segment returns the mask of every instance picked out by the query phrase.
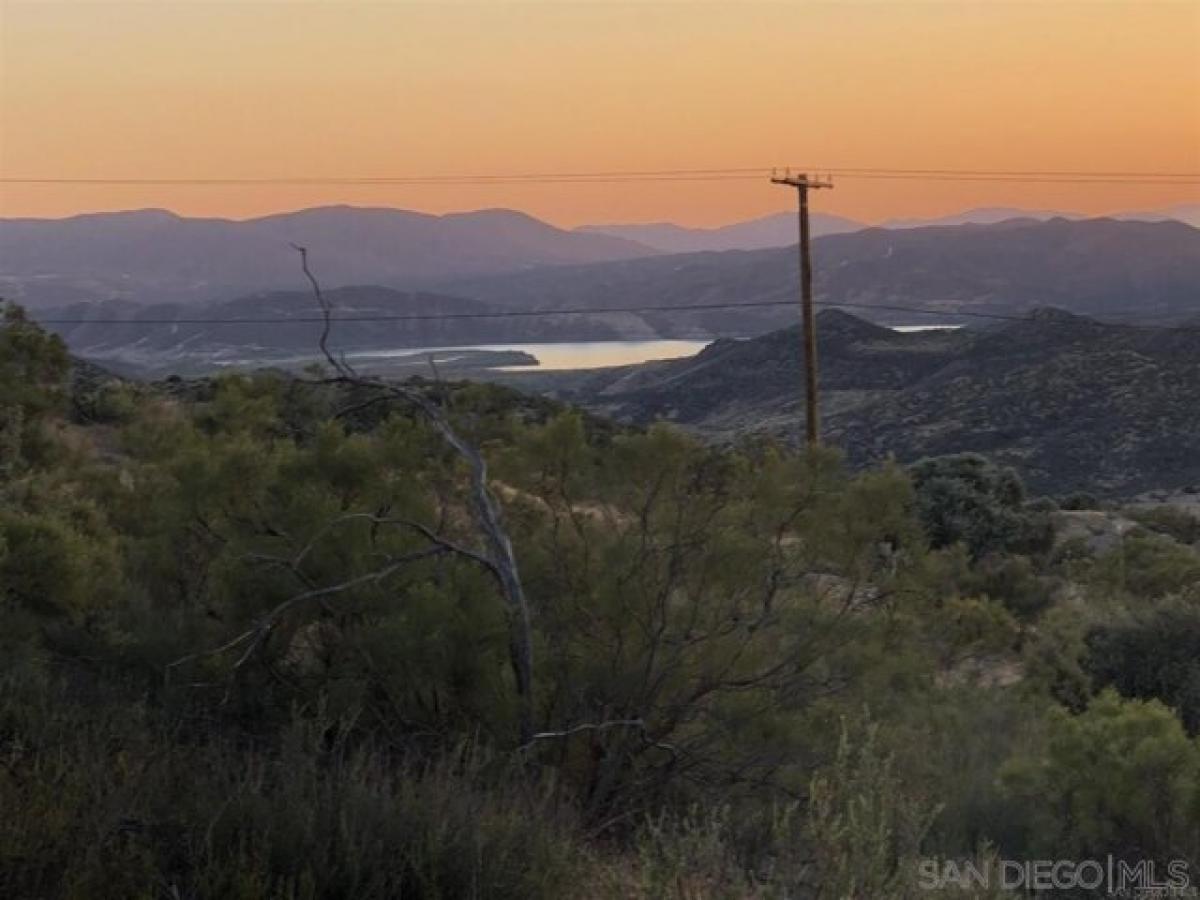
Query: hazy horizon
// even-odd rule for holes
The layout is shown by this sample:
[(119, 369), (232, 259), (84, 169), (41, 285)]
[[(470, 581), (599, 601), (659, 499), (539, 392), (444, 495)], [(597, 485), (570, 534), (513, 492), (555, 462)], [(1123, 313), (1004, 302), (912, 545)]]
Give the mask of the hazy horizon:
[[(764, 3), (374, 4), (347, 4), (12, 2), (3, 5), (0, 122), (4, 130), (0, 211), (4, 216), (60, 216), (117, 208), (166, 207), (188, 216), (253, 217), (281, 210), (342, 203), (445, 211), (494, 207), (516, 208), (559, 225), (661, 221), (698, 226), (755, 218), (788, 207), (778, 188), (763, 179), (641, 183), (140, 185), (14, 183), (13, 179), (174, 179), (411, 177), (458, 173), (578, 172), (783, 166), (1102, 172), (1195, 172), (1200, 160), (1200, 5), (1189, 3), (768, 4)], [(1091, 215), (1115, 209), (1147, 209), (1198, 199), (1195, 184), (1073, 184), (844, 178), (814, 205), (820, 211), (869, 222), (992, 206), (1068, 209)]]
[[(699, 230), (714, 230), (783, 215), (795, 215), (795, 207), (786, 207), (747, 217), (687, 224), (666, 214), (638, 219), (570, 223), (548, 219), (522, 208), (493, 206), (436, 211), (408, 206), (333, 202), (300, 207), (275, 209), (247, 216), (195, 215), (160, 205), (100, 209), (55, 215), (9, 215), (0, 209), (0, 220), (16, 220), (20, 219), (56, 221), (80, 217), (144, 213), (163, 213), (185, 219), (205, 219), (237, 223), (326, 209), (381, 210), (439, 217), (455, 216), (491, 212), (506, 212), (530, 216), (546, 224), (565, 230), (593, 227), (655, 226), (660, 225)], [(1054, 209), (1008, 206), (980, 206), (952, 207), (926, 215), (902, 214), (872, 221), (847, 217), (818, 208), (812, 209), (813, 215), (826, 215), (849, 219), (867, 227), (884, 227), (893, 222), (914, 222), (920, 220), (935, 220), (978, 212), (1011, 211), (1017, 214), (1057, 214), (1088, 219), (1140, 214), (1168, 214), (1173, 211), (1200, 207), (1200, 200), (1184, 200), (1179, 202), (1155, 206), (1118, 208), (1095, 213), (1085, 213), (1072, 209)]]

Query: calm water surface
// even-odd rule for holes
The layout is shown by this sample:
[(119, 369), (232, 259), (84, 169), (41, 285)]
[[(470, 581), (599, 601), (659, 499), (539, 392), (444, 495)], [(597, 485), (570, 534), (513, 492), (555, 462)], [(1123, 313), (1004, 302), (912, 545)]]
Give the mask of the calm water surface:
[[(500, 368), (511, 371), (534, 370), (544, 371), (584, 369), (639, 364), (650, 361), (685, 358), (697, 354), (712, 342), (692, 340), (638, 340), (634, 341), (606, 341), (555, 343), (525, 343), (470, 345), (446, 347), (410, 348), (361, 354), (372, 358), (402, 360), (411, 357), (420, 359), (434, 353), (437, 363), (448, 364), (454, 361), (457, 353), (472, 351), (522, 351), (538, 359), (538, 366), (509, 366)], [(908, 332), (959, 328), (954, 325), (911, 325), (894, 327), (895, 331)]]
[(457, 351), (522, 351), (538, 359), (539, 366), (505, 367), (514, 370), (567, 370), (636, 364), (654, 360), (683, 358), (694, 355), (708, 345), (710, 341), (664, 340), (644, 340), (640, 341), (606, 341), (563, 343), (518, 343), (426, 348), (410, 348), (370, 353), (373, 358), (401, 359), (409, 357), (422, 357), (433, 353), (438, 362), (444, 364), (452, 362)]

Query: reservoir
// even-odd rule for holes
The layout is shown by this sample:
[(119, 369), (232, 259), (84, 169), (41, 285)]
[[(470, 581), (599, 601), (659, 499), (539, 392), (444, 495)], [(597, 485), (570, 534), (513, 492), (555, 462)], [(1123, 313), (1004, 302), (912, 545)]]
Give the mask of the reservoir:
[[(654, 340), (489, 344), (369, 351), (347, 354), (351, 358), (369, 360), (385, 360), (394, 365), (427, 365), (431, 354), (437, 364), (452, 367), (473, 362), (471, 357), (479, 358), (481, 354), (512, 352), (522, 352), (536, 359), (537, 365), (506, 365), (498, 367), (510, 371), (560, 371), (630, 365), (659, 360), (679, 359), (696, 355), (712, 341), (704, 340)], [(897, 332), (912, 332), (956, 329), (957, 325), (902, 325), (892, 327)]]

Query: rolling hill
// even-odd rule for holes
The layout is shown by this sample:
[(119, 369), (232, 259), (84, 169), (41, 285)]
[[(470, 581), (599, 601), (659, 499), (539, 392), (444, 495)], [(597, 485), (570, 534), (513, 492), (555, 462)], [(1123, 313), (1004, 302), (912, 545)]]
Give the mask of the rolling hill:
[[(1116, 327), (1055, 309), (1039, 309), (1023, 320), (983, 329), (898, 333), (835, 310), (819, 314), (819, 356), (825, 439), (859, 465), (893, 456), (902, 461), (962, 451), (979, 451), (1016, 467), (1036, 490), (1060, 494), (1083, 490), (1129, 495), (1150, 488), (1185, 488), (1200, 485), (1200, 318), (1180, 328)], [(581, 376), (559, 388), (558, 395), (623, 420), (642, 423), (664, 418), (725, 439), (760, 431), (795, 439), (803, 419), (800, 333), (792, 327), (746, 341), (720, 340), (694, 358)]]

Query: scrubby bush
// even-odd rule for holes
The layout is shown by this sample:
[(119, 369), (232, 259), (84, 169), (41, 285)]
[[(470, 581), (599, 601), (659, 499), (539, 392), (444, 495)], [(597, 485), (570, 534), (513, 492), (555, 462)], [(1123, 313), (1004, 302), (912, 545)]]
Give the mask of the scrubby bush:
[(57, 336), (47, 334), (28, 319), (21, 307), (0, 303), (0, 480), (16, 476), (31, 464), (44, 461), (54, 448), (54, 441), (45, 428), (47, 418), (65, 408), (68, 361), (65, 345)]
[(1185, 727), (1194, 735), (1200, 732), (1200, 608), (1195, 599), (1173, 598), (1146, 608), (1131, 610), (1118, 617), (1094, 624), (1086, 636), (1087, 651), (1082, 664), (1097, 687), (1113, 687), (1125, 697), (1144, 699), (1157, 699), (1177, 712)]
[(1167, 536), (1185, 545), (1200, 544), (1200, 515), (1179, 506), (1163, 505), (1148, 507), (1136, 507), (1126, 510), (1126, 515), (1150, 531)]
[(1034, 754), (1017, 756), (1004, 768), (1003, 781), (1014, 800), (1021, 805), (1028, 832), (1026, 852), (1046, 858), (1087, 859), (1111, 854), (1126, 859), (1194, 859), (1200, 850), (1200, 746), (1186, 734), (1178, 719), (1158, 701), (1124, 700), (1111, 690), (1103, 692), (1079, 716), (1052, 709), (1045, 747)]
[(1059, 585), (1055, 578), (1041, 574), (1028, 557), (993, 555), (984, 558), (977, 563), (964, 581), (964, 585), (969, 592), (984, 595), (998, 602), (1020, 619), (1031, 620), (1051, 605)]
[(1087, 580), (1097, 589), (1134, 599), (1143, 603), (1175, 593), (1191, 590), (1200, 585), (1200, 554), (1169, 538), (1154, 534), (1132, 533), (1125, 536), (1117, 546), (1096, 558), (1086, 575)]
[(1054, 538), (1048, 510), (1027, 504), (1023, 483), (1012, 469), (998, 466), (975, 454), (961, 454), (920, 461), (909, 468), (916, 494), (918, 513), (934, 548), (962, 542), (976, 559), (994, 553), (1040, 553), (1048, 549)]
[(1074, 492), (1063, 497), (1059, 501), (1059, 507), (1063, 510), (1074, 511), (1097, 510), (1103, 508), (1103, 504), (1096, 495), (1086, 492)]

